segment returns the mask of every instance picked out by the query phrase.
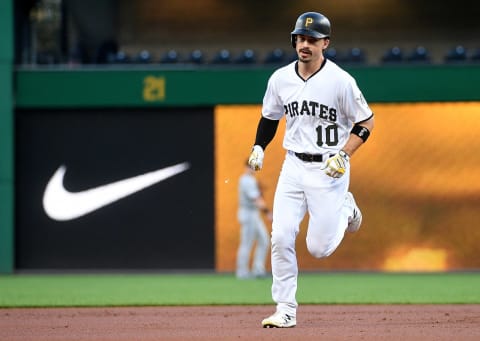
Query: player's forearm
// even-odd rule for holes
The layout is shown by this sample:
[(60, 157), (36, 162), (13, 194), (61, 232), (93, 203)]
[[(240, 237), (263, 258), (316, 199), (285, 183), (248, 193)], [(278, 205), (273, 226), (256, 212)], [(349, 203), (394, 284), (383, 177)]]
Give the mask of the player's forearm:
[(262, 117), (259, 122), (256, 135), (255, 144), (261, 146), (265, 150), (267, 146), (273, 139), (276, 133), (277, 128), (280, 121), (274, 120), (270, 120)]
[(347, 142), (343, 148), (341, 149), (351, 157), (358, 149), (363, 143), (363, 140), (359, 137), (355, 135), (351, 134)]
[[(342, 149), (345, 152), (351, 157), (365, 141), (360, 137), (355, 134), (350, 134), (350, 136), (345, 145)], [(371, 133), (374, 127), (374, 123), (373, 116), (372, 118), (366, 121), (359, 124), (359, 126), (364, 127)]]

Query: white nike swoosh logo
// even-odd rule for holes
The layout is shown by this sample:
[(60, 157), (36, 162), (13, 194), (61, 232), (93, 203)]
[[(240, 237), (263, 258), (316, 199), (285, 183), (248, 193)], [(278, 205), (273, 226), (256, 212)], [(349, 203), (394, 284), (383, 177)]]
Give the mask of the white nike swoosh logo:
[(184, 162), (168, 167), (104, 185), (79, 192), (70, 192), (65, 189), (63, 181), (66, 170), (66, 166), (60, 166), (49, 181), (46, 187), (43, 198), (43, 206), (46, 213), (50, 218), (60, 221), (65, 221), (78, 218), (119, 200), (134, 193), (142, 190), (157, 183), (187, 170), (190, 166), (188, 162)]

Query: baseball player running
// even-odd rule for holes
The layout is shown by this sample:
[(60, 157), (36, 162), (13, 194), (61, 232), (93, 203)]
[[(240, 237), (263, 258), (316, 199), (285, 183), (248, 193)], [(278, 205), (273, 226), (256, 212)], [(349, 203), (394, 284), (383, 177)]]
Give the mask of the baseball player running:
[(262, 321), (263, 327), (273, 327), (286, 328), (295, 326), (297, 306), (296, 295), (298, 271), (295, 244), (300, 224), (308, 211), (309, 217), (306, 244), (309, 251), (316, 258), (326, 257), (332, 254), (342, 241), (345, 232), (356, 232), (360, 227), (362, 215), (349, 189), (350, 164), (349, 160), (361, 145), (366, 142), (374, 126), (373, 114), (352, 76), (324, 56), (323, 52), (329, 46), (331, 30), (330, 21), (323, 15), (314, 11), (299, 15), (291, 36), (291, 42), (297, 53), (298, 60), (275, 71), (270, 77), (263, 100), (262, 115), (258, 125), (254, 146), (249, 158), (249, 164), (255, 171), (262, 168), (265, 149), (275, 135), (279, 120), (285, 116), (286, 128), (283, 144), (286, 154), (279, 177), (274, 198), (271, 241), (272, 297), (276, 304), (276, 312)]

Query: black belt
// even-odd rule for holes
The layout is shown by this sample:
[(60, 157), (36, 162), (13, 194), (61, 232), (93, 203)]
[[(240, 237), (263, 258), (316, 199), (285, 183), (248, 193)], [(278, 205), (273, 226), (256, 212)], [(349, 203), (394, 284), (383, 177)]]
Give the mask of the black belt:
[(303, 161), (308, 162), (321, 162), (323, 161), (323, 157), (321, 154), (311, 155), (313, 154), (297, 153), (295, 151), (295, 155), (300, 159)]

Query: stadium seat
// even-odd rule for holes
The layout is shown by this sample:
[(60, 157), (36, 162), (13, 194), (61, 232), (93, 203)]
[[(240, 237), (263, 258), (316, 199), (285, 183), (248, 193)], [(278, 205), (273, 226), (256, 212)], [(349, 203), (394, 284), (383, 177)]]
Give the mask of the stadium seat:
[(222, 49), (215, 55), (212, 61), (213, 64), (227, 64), (231, 62), (231, 55), (230, 51), (226, 49)]
[(476, 48), (478, 49), (475, 49), (471, 55), (470, 60), (474, 62), (480, 62), (480, 48)]
[(265, 58), (264, 63), (267, 64), (277, 64), (282, 63), (286, 61), (286, 56), (285, 51), (279, 48), (276, 48), (268, 53)]
[(357, 47), (355, 47), (348, 50), (344, 58), (343, 59), (344, 62), (349, 63), (354, 63), (358, 64), (365, 63), (366, 61), (366, 56), (365, 52), (361, 49)]
[(126, 52), (122, 51), (118, 51), (117, 53), (110, 57), (112, 59), (108, 60), (112, 63), (121, 64), (126, 64), (131, 62), (131, 58), (130, 57)]
[(205, 60), (204, 55), (204, 54), (201, 50), (197, 49), (191, 52), (189, 56), (189, 60), (187, 60), (191, 63), (198, 64), (203, 64)]
[(396, 46), (394, 46), (386, 51), (382, 57), (381, 61), (384, 63), (399, 63), (403, 62), (404, 58), (403, 57), (403, 52), (400, 47)]
[(176, 50), (169, 50), (161, 57), (160, 62), (166, 64), (170, 64), (177, 63), (179, 60), (179, 55)]
[(427, 50), (424, 46), (417, 46), (406, 58), (408, 62), (417, 63), (429, 63), (430, 61), (430, 56)]
[(256, 56), (254, 51), (250, 49), (246, 49), (238, 55), (235, 61), (238, 64), (252, 64), (256, 63)]
[(135, 59), (135, 63), (142, 64), (147, 64), (151, 62), (152, 61), (152, 57), (149, 51), (147, 50), (142, 50), (136, 55)]
[(297, 60), (298, 59), (298, 55), (296, 51), (294, 51), (289, 55), (287, 57), (287, 62), (290, 63)]
[(467, 60), (467, 52), (466, 50), (463, 46), (459, 45), (449, 50), (445, 56), (445, 62), (449, 63), (462, 62)]
[(325, 51), (324, 56), (328, 59), (334, 62), (337, 62), (339, 59), (338, 53), (336, 49), (332, 47), (333, 48), (329, 48)]

